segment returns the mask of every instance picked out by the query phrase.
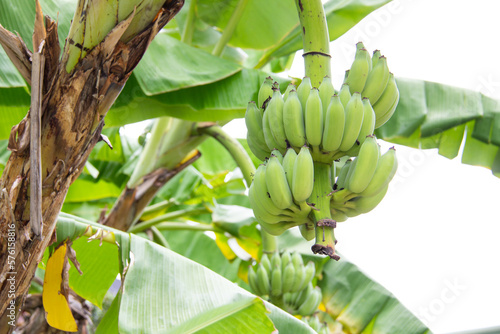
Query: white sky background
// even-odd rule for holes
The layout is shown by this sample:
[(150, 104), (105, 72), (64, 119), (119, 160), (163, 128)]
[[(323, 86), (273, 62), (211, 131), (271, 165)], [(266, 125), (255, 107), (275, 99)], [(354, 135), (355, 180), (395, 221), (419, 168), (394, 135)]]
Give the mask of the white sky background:
[[(339, 252), (392, 292), (437, 334), (491, 326), (500, 326), (500, 268), (498, 258), (500, 254), (500, 214), (499, 209), (500, 181), (487, 169), (461, 164), (459, 159), (449, 160), (438, 155), (435, 150), (422, 151), (396, 146), (400, 168), (384, 201), (373, 211), (340, 224), (336, 231)], [(380, 49), (387, 58), (390, 69), (396, 76), (428, 80), (478, 90), (492, 97), (500, 98), (500, 49), (499, 45), (500, 21), (500, 1), (397, 0), (370, 15), (354, 28), (331, 45), (332, 75), (335, 87), (339, 88), (345, 71), (352, 63), (356, 42), (362, 40), (369, 51)], [(243, 120), (236, 120), (224, 128), (237, 138), (246, 132)], [(290, 75), (301, 78), (304, 74), (302, 57), (297, 55)], [(383, 151), (392, 145), (382, 145)]]

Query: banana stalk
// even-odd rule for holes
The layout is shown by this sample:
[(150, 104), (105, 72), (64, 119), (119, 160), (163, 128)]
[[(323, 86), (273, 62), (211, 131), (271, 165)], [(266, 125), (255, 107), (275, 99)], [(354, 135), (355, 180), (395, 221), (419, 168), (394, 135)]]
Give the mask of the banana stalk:
[(336, 221), (332, 219), (330, 209), (330, 194), (332, 187), (331, 174), (331, 165), (315, 162), (314, 167), (314, 185), (312, 193), (308, 201), (314, 205), (315, 209), (312, 210), (315, 223), (316, 235), (316, 242), (311, 248), (313, 253), (326, 255), (335, 260), (339, 260), (340, 258), (335, 252), (335, 242), (334, 229), (336, 226)]

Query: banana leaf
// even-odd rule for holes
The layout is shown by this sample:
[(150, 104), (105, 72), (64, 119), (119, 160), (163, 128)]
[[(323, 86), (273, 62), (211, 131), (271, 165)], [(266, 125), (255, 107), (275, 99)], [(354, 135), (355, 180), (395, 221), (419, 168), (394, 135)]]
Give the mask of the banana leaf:
[(400, 100), (397, 108), (392, 118), (375, 132), (378, 138), (406, 146), (423, 149), (438, 148), (440, 154), (450, 159), (457, 157), (461, 146), (465, 140), (461, 163), (485, 167), (492, 170), (493, 174), (500, 177), (500, 100), (494, 99), (474, 91), (427, 81), (399, 78), (397, 82), (400, 93)]

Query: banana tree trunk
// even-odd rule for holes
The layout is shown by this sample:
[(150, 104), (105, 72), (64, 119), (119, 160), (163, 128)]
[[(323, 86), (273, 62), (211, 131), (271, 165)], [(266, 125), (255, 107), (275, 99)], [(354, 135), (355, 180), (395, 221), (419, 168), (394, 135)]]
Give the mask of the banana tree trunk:
[[(0, 182), (0, 333), (11, 332), (18, 312), (27, 293), (36, 269), (45, 249), (53, 240), (56, 221), (69, 187), (82, 171), (90, 153), (96, 143), (102, 139), (101, 134), (106, 114), (155, 35), (182, 8), (183, 0), (166, 0), (157, 15), (151, 18), (146, 28), (124, 43), (121, 39), (135, 15), (135, 11), (126, 19), (116, 25), (102, 41), (90, 50), (78, 45), (87, 54), (68, 72), (67, 61), (59, 62), (59, 47), (56, 24), (48, 18), (44, 21), (47, 32), (44, 49), (45, 63), (41, 115), (41, 166), (42, 206), (41, 213), (43, 229), (41, 235), (37, 236), (32, 232), (30, 220), (30, 113), (12, 130), (8, 146), (12, 152)], [(22, 73), (30, 73), (27, 69), (30, 65), (25, 51), (13, 48), (8, 53)], [(22, 45), (22, 41), (12, 42), (15, 36), (11, 34), (11, 45)], [(0, 26), (4, 36), (9, 34)], [(23, 62), (18, 59), (24, 56)]]

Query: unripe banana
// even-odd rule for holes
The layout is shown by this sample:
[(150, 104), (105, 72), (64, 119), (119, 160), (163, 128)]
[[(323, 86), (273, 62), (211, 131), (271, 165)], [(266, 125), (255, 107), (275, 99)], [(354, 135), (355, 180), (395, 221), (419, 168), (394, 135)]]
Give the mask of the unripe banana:
[(322, 103), (323, 111), (324, 118), (325, 118), (327, 109), (330, 103), (331, 97), (335, 94), (335, 90), (330, 77), (329, 76), (325, 76), (322, 81), (318, 89), (319, 89), (319, 95)]
[(372, 70), (375, 67), (380, 57), (382, 56), (380, 50), (374, 50), (372, 57)]
[(281, 94), (278, 89), (274, 89), (273, 97), (269, 103), (265, 113), (269, 113), (269, 126), (272, 134), (277, 144), (279, 149), (284, 151), (287, 145), (286, 142), (286, 137), (283, 120), (283, 109), (284, 103), (283, 98)]
[(271, 155), (276, 157), (277, 158), (279, 163), (282, 164), (284, 158), (282, 154), (279, 150), (276, 149), (271, 151)]
[(348, 216), (343, 212), (337, 209), (331, 208), (331, 213), (332, 219), (333, 219), (337, 222), (343, 222), (347, 220), (348, 218)]
[(301, 104), (296, 91), (292, 90), (289, 94), (288, 99), (285, 101), (283, 111), (283, 120), (285, 132), (288, 141), (290, 145), (295, 147), (299, 147), (303, 146), (306, 142), (305, 126), (304, 121), (304, 116)]
[(293, 170), (296, 158), (297, 158), (297, 154), (293, 148), (288, 148), (286, 153), (283, 159), (283, 161), (282, 165), (285, 172), (288, 184), (290, 188), (291, 190), (292, 188), (293, 176)]
[(283, 210), (277, 207), (276, 206), (273, 201), (270, 197), (267, 186), (266, 177), (267, 166), (263, 165), (259, 165), (255, 173), (253, 182), (249, 188), (254, 188), (255, 199), (257, 203), (261, 205), (265, 211), (271, 214), (276, 216), (284, 214)]
[(259, 90), (258, 95), (258, 107), (262, 109), (265, 109), (264, 101), (265, 103), (273, 94), (273, 81), (272, 77), (268, 76), (264, 81)]
[(377, 102), (373, 107), (376, 115), (376, 122), (375, 127), (377, 128), (381, 126), (391, 117), (395, 110), (399, 99), (399, 91), (395, 79), (394, 75), (390, 72), (389, 80), (387, 85), (382, 95)]
[(274, 252), (271, 258), (271, 267), (273, 268), (277, 266), (279, 266), (281, 271), (281, 258), (278, 252)]
[(271, 263), (267, 254), (265, 253), (261, 256), (261, 260), (259, 265), (263, 267), (266, 271), (269, 278), (270, 278), (271, 272)]
[(336, 190), (338, 191), (344, 188), (345, 188), (347, 177), (347, 175), (349, 171), (352, 160), (350, 160), (350, 159), (346, 161), (344, 165), (341, 169), (337, 178), (336, 183)]
[(319, 287), (316, 287), (304, 302), (299, 306), (298, 311), (297, 309), (299, 315), (305, 316), (313, 314), (317, 309), (321, 301), (322, 296), (321, 291)]
[(254, 213), (255, 218), (257, 218), (260, 223), (265, 222), (268, 224), (275, 224), (280, 223), (283, 219), (292, 220), (289, 216), (278, 215), (274, 215), (265, 210), (261, 201), (259, 200), (264, 196), (259, 197), (256, 193), (255, 189), (252, 184), (249, 189), (249, 193), (248, 198), (251, 206)]
[(285, 250), (281, 255), (281, 257), (282, 271), (284, 272), (286, 267), (291, 261), (291, 256), (289, 252), (290, 251)]
[(281, 267), (279, 266), (274, 266), (272, 270), (271, 279), (271, 295), (275, 296), (279, 296), (282, 295), (282, 274)]
[(270, 289), (269, 276), (265, 268), (261, 265), (259, 265), (256, 272), (257, 276), (257, 284), (259, 288), (259, 290), (262, 294), (260, 295), (269, 295)]
[(305, 106), (304, 118), (305, 120), (305, 130), (306, 136), (308, 143), (312, 146), (318, 146), (321, 144), (323, 131), (323, 112), (321, 100), (319, 94), (318, 88), (313, 88), (310, 93)]
[(297, 88), (297, 94), (303, 108), (305, 108), (308, 97), (312, 88), (311, 81), (309, 77), (304, 77), (301, 82)]
[(348, 189), (355, 193), (360, 193), (366, 189), (372, 178), (375, 172), (380, 154), (379, 146), (374, 136), (369, 136), (361, 146), (359, 154), (354, 165), (353, 171), (348, 180)]
[(291, 288), (291, 292), (298, 292), (302, 286), (303, 284), (305, 274), (304, 270), (304, 266), (302, 263), (299, 265), (294, 265), (295, 269), (295, 276), (293, 284)]
[(289, 94), (291, 90), (296, 90), (295, 84), (291, 83), (287, 86), (287, 88), (284, 93), (283, 98), (285, 103), (288, 98)]
[[(356, 42), (356, 47), (357, 51), (363, 49), (367, 50), (362, 42), (361, 41), (357, 43)], [(369, 71), (371, 71), (372, 67), (372, 61), (369, 52), (367, 52), (367, 59), (369, 63)]]
[(361, 93), (362, 92), (370, 72), (371, 62), (369, 52), (365, 49), (358, 49), (356, 52), (355, 58), (351, 67), (347, 78), (345, 82), (348, 84), (352, 93), (357, 92)]
[(254, 137), (251, 136), (249, 132), (247, 134), (247, 143), (249, 147), (252, 152), (259, 160), (264, 161), (268, 158), (270, 154), (269, 153), (266, 149), (266, 151), (263, 150), (254, 143)]
[(338, 95), (342, 104), (344, 108), (344, 110), (351, 98), (350, 88), (349, 85), (344, 83), (341, 88)]
[(302, 290), (297, 292), (294, 301), (293, 299), (293, 303), (297, 308), (304, 303), (311, 293), (313, 293), (314, 289), (314, 288), (311, 282), (306, 287), (306, 288)]
[(327, 108), (325, 120), (324, 125), (325, 126), (322, 140), (322, 144), (323, 150), (328, 151), (337, 151), (340, 147), (342, 140), (344, 131), (345, 121), (345, 113), (344, 108), (342, 104), (338, 95), (333, 95), (329, 104)]
[(267, 108), (263, 115), (262, 124), (264, 139), (269, 150), (270, 152), (274, 149), (280, 149), (280, 147), (276, 141), (275, 140), (273, 135), (272, 134), (269, 121), (269, 113)]
[(291, 289), (294, 284), (295, 278), (295, 268), (293, 265), (293, 263), (289, 262), (285, 267), (283, 270), (282, 275), (282, 292), (284, 293), (291, 292)]
[(387, 64), (387, 60), (384, 56), (380, 57), (375, 66), (370, 73), (366, 82), (364, 90), (362, 92), (362, 96), (369, 98), (371, 104), (374, 105), (378, 100), (384, 91), (386, 87), (389, 80), (389, 69)]
[(370, 103), (369, 99), (363, 97), (363, 122), (358, 136), (357, 141), (361, 146), (369, 135), (373, 135), (375, 127), (375, 123), (376, 119), (375, 113)]
[(293, 200), (292, 196), (285, 173), (284, 169), (275, 156), (271, 155), (271, 158), (270, 158), (266, 168), (266, 181), (267, 189), (275, 206), (281, 209), (287, 209), (293, 205)]
[(299, 266), (303, 266), (303, 261), (302, 256), (297, 252), (293, 252), (295, 253), (291, 254), (291, 260), (293, 264), (295, 267), (296, 271)]
[(302, 202), (307, 200), (311, 195), (314, 183), (314, 165), (312, 157), (308, 147), (303, 145), (295, 161), (293, 172), (292, 187), (292, 191), (293, 197), (296, 202)]
[(345, 119), (345, 126), (343, 135), (342, 142), (339, 149), (342, 151), (348, 151), (355, 143), (360, 132), (363, 121), (364, 113), (364, 109), (363, 104), (360, 93), (354, 93), (348, 103), (345, 109), (346, 116)]
[(398, 162), (395, 153), (395, 149), (391, 148), (384, 154), (379, 158), (375, 172), (369, 184), (366, 188), (360, 195), (368, 197), (373, 196), (380, 192), (383, 188), (387, 186), (394, 176), (397, 170)]
[(314, 223), (306, 223), (299, 226), (299, 229), (302, 236), (305, 240), (309, 241), (315, 238), (315, 230)]
[[(374, 209), (382, 200), (386, 195), (388, 188), (387, 184), (381, 191), (370, 197), (358, 197), (353, 200), (352, 201), (354, 205), (354, 211), (356, 211), (356, 215), (367, 213)], [(347, 216), (353, 217), (350, 210), (346, 212)]]
[(312, 282), (312, 280), (315, 274), (315, 266), (313, 262), (311, 261), (310, 260), (306, 266), (305, 265), (304, 272), (304, 277), (302, 286), (300, 287), (300, 291), (301, 290), (305, 289), (310, 282)]
[(262, 118), (263, 112), (257, 107), (256, 103), (252, 101), (248, 103), (245, 115), (245, 123), (248, 130), (247, 137), (252, 137), (253, 144), (259, 148), (264, 151), (268, 151), (268, 148), (265, 142), (264, 137), (262, 126)]
[(257, 276), (255, 271), (252, 266), (249, 266), (248, 273), (248, 281), (250, 286), (254, 293), (258, 295), (262, 295), (264, 294), (262, 290), (261, 292), (257, 282)]

